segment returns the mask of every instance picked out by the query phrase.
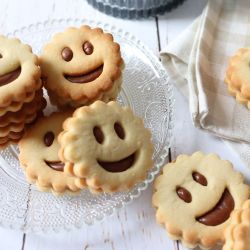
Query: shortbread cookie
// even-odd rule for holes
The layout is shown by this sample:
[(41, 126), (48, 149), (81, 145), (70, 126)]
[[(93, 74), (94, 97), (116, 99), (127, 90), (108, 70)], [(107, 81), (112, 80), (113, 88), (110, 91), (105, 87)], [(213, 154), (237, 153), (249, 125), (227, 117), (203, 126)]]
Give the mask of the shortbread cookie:
[(77, 186), (82, 187), (82, 178), (85, 186), (85, 178), (90, 191), (99, 192), (105, 192), (126, 191), (130, 189), (137, 183), (145, 179), (149, 170), (153, 165), (152, 157), (153, 149), (150, 131), (144, 127), (142, 119), (135, 116), (129, 107), (121, 107), (118, 103), (114, 102), (105, 103), (101, 101), (97, 101), (91, 105), (79, 108), (74, 112), (73, 117), (69, 118), (64, 122), (63, 127), (64, 131), (59, 135), (59, 141), (61, 148), (58, 155), (65, 164), (65, 172), (78, 177)]
[(250, 54), (250, 48), (242, 48), (232, 57), (230, 58), (229, 63), (228, 70), (227, 68), (225, 82), (227, 83), (230, 94), (236, 97), (236, 100), (241, 103), (244, 104), (250, 109), (250, 72), (249, 68)]
[(38, 60), (37, 56), (33, 54), (30, 46), (23, 44), (17, 39), (0, 36), (0, 107), (4, 107), (8, 106), (13, 102), (23, 102), (27, 94), (37, 89), (37, 87), (40, 83), (40, 68), (38, 64)]
[(42, 90), (42, 85), (40, 79), (39, 81), (39, 85), (37, 86), (41, 86), (38, 89), (32, 92), (27, 93), (26, 97), (22, 100), (24, 101), (18, 102), (14, 101), (9, 104), (8, 106), (4, 107), (0, 107), (0, 116), (2, 116), (6, 114), (8, 112), (16, 112), (20, 110), (25, 103), (29, 103), (34, 100), (35, 97), (36, 99), (37, 94), (41, 92), (41, 95), (43, 95)]
[(44, 99), (43, 99), (37, 108), (36, 112), (33, 114), (29, 114), (26, 116), (24, 121), (13, 123), (8, 124), (6, 127), (0, 127), (0, 148), (4, 148), (8, 146), (11, 143), (17, 143), (21, 139), (24, 134), (25, 130), (29, 128), (36, 120), (38, 118), (42, 116), (43, 115), (43, 111), (41, 111), (45, 108), (46, 104), (46, 100)]
[(12, 122), (5, 126), (0, 126), (0, 139), (1, 137), (5, 137), (11, 132), (20, 132), (26, 128), (24, 127), (28, 124), (33, 122), (36, 118), (39, 113), (45, 108), (46, 104), (46, 101), (43, 97), (43, 99), (39, 105), (38, 107), (37, 105), (37, 110), (35, 110), (33, 114), (28, 115), (25, 119), (20, 121), (21, 122), (14, 123), (16, 122)]
[[(59, 108), (63, 108), (66, 106), (67, 108), (67, 106), (76, 108), (79, 107), (79, 103), (77, 101), (73, 101), (70, 99), (62, 98), (59, 96), (58, 96), (53, 92), (48, 90), (48, 94), (51, 102), (53, 105), (57, 105)], [(119, 82), (117, 79), (117, 81), (113, 88), (106, 94), (99, 98), (104, 102), (115, 101), (121, 89), (122, 79), (120, 78)]]
[(96, 100), (108, 100), (116, 98), (121, 85), (121, 73), (123, 66), (123, 61), (121, 57), (120, 46), (114, 42), (111, 34), (105, 33), (99, 28), (92, 29), (88, 26), (82, 26), (79, 28), (69, 28), (63, 32), (55, 35), (50, 43), (45, 46), (40, 58), (43, 78), (45, 87), (48, 91), (49, 96), (51, 96), (53, 102), (60, 106), (71, 105), (69, 106), (78, 107), (83, 105), (92, 103)]
[(32, 101), (35, 97), (36, 93), (42, 89), (42, 81), (39, 79), (37, 83), (36, 88), (29, 92), (27, 92), (25, 96), (22, 100), (23, 101), (11, 101), (7, 103), (8, 102), (0, 104), (0, 115), (2, 115), (2, 110), (6, 111), (14, 111), (19, 110), (23, 103), (28, 103)]
[(9, 141), (15, 140), (16, 141), (21, 139), (24, 134), (24, 131), (20, 131), (22, 132), (11, 132), (5, 137), (0, 137), (0, 143), (1, 145), (5, 144), (4, 145)]
[(234, 211), (231, 215), (231, 222), (230, 226), (226, 229), (225, 234), (225, 239), (226, 241), (223, 250), (250, 250), (250, 200), (247, 200), (240, 209)]
[(197, 152), (190, 156), (186, 155), (180, 155), (175, 162), (167, 164), (163, 169), (163, 173), (157, 178), (154, 184), (155, 191), (152, 201), (157, 210), (156, 213), (156, 218), (159, 223), (165, 226), (168, 234), (172, 239), (179, 240), (188, 247), (192, 248), (198, 245), (204, 248), (210, 248), (218, 244), (222, 244), (224, 240), (224, 230), (230, 223), (230, 213), (235, 209), (240, 208), (243, 202), (249, 198), (249, 187), (243, 183), (243, 176), (234, 170), (231, 163), (225, 160), (221, 160), (216, 154), (210, 154), (206, 155), (201, 152)]
[(75, 184), (75, 178), (67, 176), (64, 172), (64, 164), (59, 160), (58, 155), (59, 145), (57, 139), (57, 135), (62, 129), (62, 122), (72, 113), (66, 112), (64, 113), (54, 113), (47, 117), (42, 117), (30, 128), (19, 143), (20, 154), (19, 158), (21, 165), (25, 171), (26, 177), (30, 183), (35, 183), (41, 191), (52, 191), (56, 194), (61, 194), (66, 191), (75, 192), (80, 189)]
[(44, 108), (45, 108), (46, 104), (45, 99), (44, 99), (42, 94), (42, 90), (41, 90), (37, 92), (34, 98), (31, 102), (27, 103), (24, 103), (20, 109), (19, 111), (13, 112), (9, 111), (4, 114), (5, 115), (0, 116), (0, 128), (8, 126), (11, 123), (19, 123), (23, 121), (27, 121), (28, 117), (30, 118), (32, 116), (36, 116), (36, 113)]

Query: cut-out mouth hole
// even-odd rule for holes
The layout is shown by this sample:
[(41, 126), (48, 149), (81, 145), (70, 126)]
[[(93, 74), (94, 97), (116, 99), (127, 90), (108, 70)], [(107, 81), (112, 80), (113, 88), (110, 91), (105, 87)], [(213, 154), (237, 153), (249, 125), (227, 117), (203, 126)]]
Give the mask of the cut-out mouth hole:
[(216, 226), (221, 224), (225, 222), (230, 216), (230, 215), (234, 208), (234, 200), (228, 189), (225, 189), (220, 199), (213, 209), (207, 212), (203, 215), (199, 216), (196, 220), (201, 223), (208, 226)]
[(80, 74), (72, 75), (64, 74), (64, 77), (69, 81), (73, 83), (77, 83), (81, 84), (82, 83), (86, 83), (94, 81), (96, 79), (102, 74), (103, 70), (103, 65), (100, 66), (92, 71), (89, 72), (85, 74)]
[(0, 76), (0, 86), (3, 86), (10, 83), (18, 78), (21, 73), (21, 67), (17, 68), (17, 69), (5, 74)]
[(64, 166), (65, 164), (63, 162), (59, 161), (46, 161), (45, 159), (45, 163), (51, 168), (57, 171), (62, 171), (64, 170)]
[(97, 161), (99, 165), (107, 171), (110, 172), (123, 172), (130, 168), (131, 168), (135, 161), (136, 155), (135, 153), (134, 153), (129, 156), (121, 160), (112, 162), (104, 161)]

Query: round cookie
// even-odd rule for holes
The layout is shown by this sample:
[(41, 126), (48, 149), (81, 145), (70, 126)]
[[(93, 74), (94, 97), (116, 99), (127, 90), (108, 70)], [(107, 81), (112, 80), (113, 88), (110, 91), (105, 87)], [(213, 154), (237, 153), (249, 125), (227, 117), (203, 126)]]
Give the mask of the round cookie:
[(228, 86), (228, 90), (231, 95), (235, 96), (237, 101), (242, 104), (245, 104), (250, 110), (250, 71), (249, 67), (250, 57), (250, 48), (240, 48), (235, 55), (231, 57), (229, 61), (229, 65), (226, 72), (226, 76), (225, 81)]
[(69, 28), (63, 32), (55, 35), (50, 43), (45, 46), (40, 57), (43, 78), (45, 87), (48, 91), (51, 101), (59, 106), (70, 106), (77, 107), (92, 103), (96, 100), (107, 100), (116, 99), (121, 85), (121, 73), (123, 66), (123, 62), (120, 51), (120, 46), (114, 42), (111, 34), (105, 33), (99, 28), (92, 29), (88, 26), (82, 26), (79, 28)]
[(226, 229), (225, 234), (225, 245), (223, 246), (223, 250), (250, 250), (250, 200), (247, 200), (240, 209), (234, 211), (231, 215), (231, 222), (230, 226)]
[(75, 184), (75, 177), (70, 177), (63, 172), (64, 164), (59, 160), (58, 155), (59, 145), (57, 140), (57, 136), (62, 130), (62, 124), (65, 119), (71, 115), (68, 111), (63, 113), (54, 113), (47, 117), (40, 118), (26, 133), (19, 143), (19, 147), (20, 151), (19, 160), (25, 171), (27, 179), (31, 183), (35, 183), (41, 191), (46, 191), (50, 190), (56, 194), (61, 194), (66, 191), (75, 192), (80, 190)]
[(38, 60), (37, 56), (33, 54), (30, 46), (21, 43), (20, 40), (13, 38), (8, 38), (0, 35), (0, 107), (5, 107), (9, 106), (13, 102), (22, 102), (26, 97), (27, 93), (34, 91), (41, 85), (40, 80), (40, 68), (38, 64)]
[(206, 155), (201, 152), (197, 152), (190, 156), (186, 155), (179, 155), (177, 160), (164, 166), (163, 172), (156, 180), (154, 184), (155, 192), (151, 201), (156, 208), (156, 218), (159, 223), (165, 226), (168, 234), (172, 239), (181, 240), (184, 245), (191, 248), (198, 246), (205, 248), (209, 248), (213, 247), (217, 244), (222, 244), (224, 240), (223, 232), (230, 223), (230, 213), (235, 209), (240, 208), (243, 202), (249, 198), (249, 187), (243, 183), (243, 176), (234, 170), (231, 163), (225, 160), (221, 160), (216, 154), (210, 154)]
[(85, 184), (85, 180), (91, 191), (95, 193), (104, 192), (126, 191), (130, 189), (137, 183), (145, 179), (148, 171), (153, 165), (152, 157), (153, 153), (150, 131), (144, 127), (142, 119), (135, 116), (129, 107), (121, 107), (118, 103), (114, 102), (105, 103), (101, 101), (97, 101), (91, 105), (79, 108), (74, 112), (73, 117), (67, 119), (63, 125), (63, 131), (58, 138), (61, 148), (58, 155), (65, 164), (65, 172), (69, 173), (79, 178), (76, 183), (80, 187)]

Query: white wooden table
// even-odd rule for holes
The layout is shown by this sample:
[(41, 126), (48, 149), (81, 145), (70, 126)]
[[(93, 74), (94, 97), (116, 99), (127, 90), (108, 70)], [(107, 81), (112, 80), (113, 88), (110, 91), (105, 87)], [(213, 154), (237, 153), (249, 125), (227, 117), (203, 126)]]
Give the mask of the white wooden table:
[[(86, 226), (79, 230), (65, 233), (45, 235), (26, 234), (8, 229), (4, 229), (0, 228), (0, 250), (55, 250), (53, 249), (96, 250), (138, 250), (155, 249), (160, 250), (185, 249), (180, 243), (172, 241), (166, 236), (165, 230), (156, 224), (155, 219), (154, 210), (151, 205), (152, 185), (139, 198), (104, 221), (91, 226)], [(160, 49), (163, 48), (193, 21), (201, 12), (206, 3), (206, 0), (189, 0), (180, 7), (172, 12), (160, 17), (141, 21), (132, 21), (117, 19), (102, 14), (92, 8), (83, 0), (13, 0), (0, 0), (0, 33), (8, 33), (15, 29), (37, 22), (42, 22), (48, 19), (63, 18), (87, 18), (101, 20), (112, 23), (129, 31), (140, 39), (151, 48), (157, 56)], [(191, 153), (197, 150), (202, 150), (206, 152), (216, 152), (223, 158), (231, 160), (238, 167), (242, 166), (242, 162), (238, 158), (232, 150), (228, 148), (222, 141), (193, 127), (190, 120), (187, 101), (175, 90), (176, 105), (174, 138), (171, 150), (171, 157), (174, 158), (181, 153)]]

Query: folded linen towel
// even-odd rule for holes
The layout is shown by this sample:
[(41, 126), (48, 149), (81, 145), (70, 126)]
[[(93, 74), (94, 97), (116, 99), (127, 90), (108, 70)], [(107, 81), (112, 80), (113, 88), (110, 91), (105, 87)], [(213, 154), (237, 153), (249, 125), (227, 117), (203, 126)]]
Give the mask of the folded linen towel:
[(250, 2), (243, 0), (210, 0), (204, 10), (202, 14), (193, 24), (163, 51), (161, 53), (162, 61), (166, 68), (171, 79), (184, 95), (189, 97), (190, 110), (193, 122), (195, 126), (209, 131), (220, 137), (239, 142), (250, 142), (250, 111), (244, 106), (236, 102), (235, 98), (228, 93), (227, 86), (224, 82), (225, 74), (229, 59), (239, 48), (243, 47), (250, 46), (250, 15), (249, 17)]
[(218, 136), (230, 140), (224, 141), (236, 151), (241, 159), (247, 167), (250, 166), (250, 110), (241, 104), (237, 103), (234, 97), (230, 96), (227, 90), (227, 86), (224, 82), (225, 74), (229, 59), (239, 48), (250, 46), (250, 18), (249, 13), (250, 5), (250, 1), (240, 0), (210, 0), (201, 15), (174, 41), (169, 44), (161, 53), (161, 58), (171, 80), (189, 101), (191, 117), (195, 126), (205, 130), (209, 131)]

